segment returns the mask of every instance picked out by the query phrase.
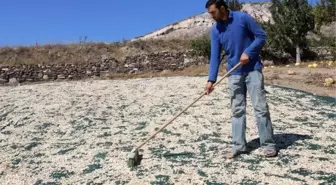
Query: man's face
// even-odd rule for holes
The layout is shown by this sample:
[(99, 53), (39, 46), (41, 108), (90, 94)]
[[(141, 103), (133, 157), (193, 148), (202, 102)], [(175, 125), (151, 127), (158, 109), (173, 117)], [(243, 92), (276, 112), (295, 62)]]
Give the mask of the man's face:
[(215, 4), (214, 4), (210, 6), (209, 5), (208, 12), (215, 21), (218, 21), (223, 20), (224, 16), (224, 9), (223, 5), (220, 9), (217, 8)]

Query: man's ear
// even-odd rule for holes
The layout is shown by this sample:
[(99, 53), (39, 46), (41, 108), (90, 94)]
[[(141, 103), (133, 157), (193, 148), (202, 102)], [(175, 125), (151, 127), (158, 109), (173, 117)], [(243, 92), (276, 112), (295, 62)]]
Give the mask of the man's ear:
[(220, 12), (223, 13), (226, 11), (225, 7), (223, 6), (220, 7)]

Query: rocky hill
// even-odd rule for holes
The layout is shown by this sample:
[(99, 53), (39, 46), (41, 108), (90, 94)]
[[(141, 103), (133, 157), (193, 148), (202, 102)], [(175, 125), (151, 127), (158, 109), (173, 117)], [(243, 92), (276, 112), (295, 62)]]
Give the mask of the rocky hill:
[[(211, 27), (214, 23), (214, 21), (206, 11), (204, 13), (190, 17), (179, 22), (175, 22), (157, 30), (142, 36), (132, 39), (132, 41), (137, 40), (162, 39), (191, 39), (196, 38), (205, 34), (209, 31)], [(272, 3), (244, 3), (242, 9), (240, 10), (246, 12), (253, 17), (259, 22), (265, 22), (272, 21), (272, 15), (269, 9)], [(336, 37), (336, 22), (334, 22), (329, 25), (323, 25), (321, 28), (321, 34), (330, 37)], [(308, 33), (308, 38), (318, 39), (318, 36), (312, 33)]]
[[(188, 18), (179, 22), (174, 23), (166, 26), (160, 29), (140, 37), (134, 39), (132, 40), (145, 39), (143, 40), (152, 39), (159, 39), (194, 38), (202, 35), (208, 32), (211, 27), (214, 23), (213, 19), (209, 15), (206, 11), (204, 13), (194, 16)], [(271, 12), (269, 11), (270, 3), (247, 3), (243, 5), (241, 10), (248, 13), (252, 16), (259, 21), (264, 22), (270, 21), (272, 18)]]

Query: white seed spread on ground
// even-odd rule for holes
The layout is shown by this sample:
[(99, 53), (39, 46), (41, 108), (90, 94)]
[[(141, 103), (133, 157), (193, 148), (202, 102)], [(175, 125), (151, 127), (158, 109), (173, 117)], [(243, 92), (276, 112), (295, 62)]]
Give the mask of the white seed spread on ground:
[[(231, 114), (229, 93), (225, 81), (209, 96), (205, 96), (178, 118), (161, 133), (144, 146), (141, 151), (144, 157), (138, 169), (128, 169), (127, 164), (127, 156), (131, 150), (197, 98), (203, 90), (206, 77), (171, 77), (169, 78), (158, 78), (123, 80), (60, 82), (0, 88), (1, 97), (0, 108), (0, 184), (47, 184), (48, 182), (58, 184), (85, 184), (90, 183), (117, 184), (157, 184), (161, 183), (186, 184), (248, 184), (252, 183), (271, 184), (316, 184), (324, 182), (328, 184), (335, 182), (336, 160), (336, 122), (335, 102), (326, 101), (305, 93), (266, 85), (270, 110), (277, 142), (281, 149), (277, 158), (266, 159), (261, 156), (258, 148), (258, 141), (250, 142), (254, 150), (249, 154), (245, 154), (232, 161), (225, 159), (225, 152), (231, 148)], [(259, 138), (251, 104), (248, 97), (247, 108), (247, 141)]]

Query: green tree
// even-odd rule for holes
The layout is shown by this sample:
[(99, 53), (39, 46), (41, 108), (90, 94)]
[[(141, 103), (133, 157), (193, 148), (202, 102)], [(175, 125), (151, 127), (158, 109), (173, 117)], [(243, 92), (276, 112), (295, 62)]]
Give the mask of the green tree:
[[(209, 32), (205, 34), (190, 41), (190, 49), (191, 49), (193, 54), (197, 56), (201, 56), (205, 57), (210, 60), (211, 54), (211, 43), (210, 34)], [(221, 54), (221, 58), (222, 60), (224, 56), (225, 58), (225, 53), (223, 49), (222, 48)]]
[(229, 8), (234, 11), (238, 11), (241, 10), (242, 6), (242, 2), (241, 4), (239, 0), (228, 0), (226, 1), (227, 3)]
[(209, 59), (210, 59), (211, 49), (211, 43), (209, 34), (204, 34), (204, 35), (195, 39), (191, 40), (190, 44), (194, 54), (199, 56), (203, 56), (208, 58)]
[(325, 24), (332, 23), (330, 22), (336, 21), (335, 10), (336, 12), (336, 0), (320, 0), (317, 4), (313, 9), (313, 12), (316, 25), (316, 30), (319, 31), (322, 25)]
[(271, 14), (272, 12), (273, 23), (270, 22), (263, 24), (264, 28), (268, 35), (267, 45), (272, 48), (279, 50), (279, 51), (289, 53), (294, 59), (295, 57), (297, 63), (301, 62), (301, 53), (308, 50), (306, 36), (308, 32), (314, 30), (314, 17), (312, 13), (312, 7), (308, 4), (307, 0), (272, 0), (272, 4), (270, 8)]

